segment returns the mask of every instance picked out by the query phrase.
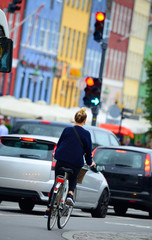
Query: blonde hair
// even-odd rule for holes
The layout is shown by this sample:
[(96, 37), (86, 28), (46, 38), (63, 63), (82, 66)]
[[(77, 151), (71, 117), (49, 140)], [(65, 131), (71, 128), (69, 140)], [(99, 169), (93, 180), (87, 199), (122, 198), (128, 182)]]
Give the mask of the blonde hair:
[(87, 118), (86, 109), (87, 108), (83, 107), (75, 114), (75, 122), (77, 123), (81, 123)]

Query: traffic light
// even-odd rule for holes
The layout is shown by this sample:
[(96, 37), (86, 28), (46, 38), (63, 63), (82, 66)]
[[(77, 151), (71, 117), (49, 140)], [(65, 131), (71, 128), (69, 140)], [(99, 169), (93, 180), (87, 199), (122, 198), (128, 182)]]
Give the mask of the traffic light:
[(14, 13), (16, 11), (20, 10), (21, 7), (17, 5), (19, 4), (23, 1), (21, 0), (13, 0), (13, 2), (11, 3), (9, 3), (8, 10), (9, 13)]
[(101, 80), (98, 78), (87, 77), (85, 80), (86, 84), (87, 84), (85, 90), (84, 88), (85, 94), (85, 95), (83, 99), (84, 105), (88, 107), (94, 107), (100, 104), (100, 100), (101, 88)]
[(105, 18), (105, 13), (101, 12), (97, 12), (95, 15), (96, 21), (94, 26), (95, 26), (94, 36), (94, 40), (98, 42), (99, 42), (101, 41), (103, 37), (103, 33)]

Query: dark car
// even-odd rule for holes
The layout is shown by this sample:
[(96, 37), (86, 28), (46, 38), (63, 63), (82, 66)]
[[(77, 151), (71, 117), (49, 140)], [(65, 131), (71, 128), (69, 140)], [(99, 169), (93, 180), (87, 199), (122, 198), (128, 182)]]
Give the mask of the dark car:
[(93, 154), (93, 158), (96, 163), (98, 171), (101, 167), (101, 171), (107, 180), (111, 192), (110, 201), (109, 205), (114, 206), (114, 210), (117, 215), (125, 215), (128, 208), (138, 209), (149, 212), (150, 219), (152, 216), (152, 151), (151, 149), (135, 147), (127, 146), (119, 146), (115, 147), (99, 147), (94, 150)]
[[(35, 120), (18, 120), (14, 125), (11, 131), (11, 134), (29, 134), (38, 135), (55, 137), (59, 138), (62, 132), (65, 127), (71, 126), (74, 124), (49, 121)], [(85, 125), (84, 128), (88, 130), (90, 132), (92, 140), (92, 147), (93, 149), (97, 147), (98, 146), (102, 146), (102, 145), (106, 146), (115, 145), (115, 146), (119, 145), (119, 142), (116, 136), (110, 131), (97, 127)]]
[(107, 180), (111, 193), (109, 206), (110, 205), (114, 206), (115, 213), (118, 215), (125, 215), (128, 208), (138, 209), (149, 212), (150, 219), (152, 216), (152, 150), (150, 149), (136, 147), (126, 146), (119, 146), (115, 147), (99, 147), (94, 150), (94, 154), (93, 158), (97, 165), (97, 169), (101, 169), (103, 174)]

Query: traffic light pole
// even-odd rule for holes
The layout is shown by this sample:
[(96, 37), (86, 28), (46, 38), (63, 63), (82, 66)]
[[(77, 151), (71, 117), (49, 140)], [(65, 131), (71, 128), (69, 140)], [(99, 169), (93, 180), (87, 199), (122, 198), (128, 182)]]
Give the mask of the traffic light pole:
[[(107, 47), (107, 43), (104, 42), (104, 41), (102, 42), (101, 43), (102, 50), (101, 59), (99, 73), (99, 78), (101, 82), (101, 93), (102, 91), (102, 80), (103, 72), (105, 57)], [(96, 119), (99, 112), (99, 107), (102, 105), (100, 104), (96, 106), (91, 108), (92, 114), (93, 114), (92, 121), (92, 126), (96, 126)]]

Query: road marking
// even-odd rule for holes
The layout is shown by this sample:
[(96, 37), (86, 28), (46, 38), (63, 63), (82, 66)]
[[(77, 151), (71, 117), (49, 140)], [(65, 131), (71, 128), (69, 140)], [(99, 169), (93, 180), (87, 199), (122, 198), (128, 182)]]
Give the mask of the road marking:
[(134, 224), (120, 223), (108, 222), (106, 222), (104, 223), (116, 225), (129, 226), (139, 228), (143, 228), (152, 229), (152, 227), (150, 226), (146, 226)]

